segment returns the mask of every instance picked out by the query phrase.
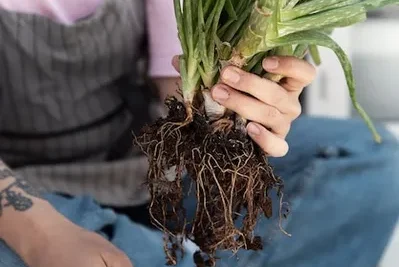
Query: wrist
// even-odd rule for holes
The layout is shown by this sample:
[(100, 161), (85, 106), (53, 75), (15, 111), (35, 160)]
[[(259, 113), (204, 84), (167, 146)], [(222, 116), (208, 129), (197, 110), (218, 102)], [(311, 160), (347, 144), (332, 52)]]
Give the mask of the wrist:
[(34, 199), (34, 204), (31, 209), (22, 212), (11, 209), (4, 209), (1, 217), (0, 218), (0, 238), (22, 258), (26, 261), (35, 253), (42, 242), (46, 242), (48, 233), (57, 222), (63, 221), (67, 220), (52, 207), (50, 203), (41, 199)]

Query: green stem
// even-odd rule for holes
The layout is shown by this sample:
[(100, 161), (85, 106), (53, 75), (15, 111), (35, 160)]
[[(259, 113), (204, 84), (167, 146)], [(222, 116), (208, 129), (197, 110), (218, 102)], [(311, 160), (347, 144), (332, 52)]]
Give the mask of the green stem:
[(196, 94), (199, 88), (200, 75), (198, 71), (197, 72), (198, 68), (197, 62), (193, 60), (189, 60), (187, 61), (184, 56), (180, 56), (180, 71), (182, 82), (182, 92), (185, 103), (189, 104), (191, 105)]
[(263, 41), (271, 30), (270, 23), (272, 19), (272, 11), (264, 8), (262, 9), (257, 6), (254, 6), (247, 29), (243, 33), (243, 35), (233, 50), (233, 55), (230, 63), (239, 67), (244, 66), (253, 56), (259, 52), (259, 47), (263, 45)]

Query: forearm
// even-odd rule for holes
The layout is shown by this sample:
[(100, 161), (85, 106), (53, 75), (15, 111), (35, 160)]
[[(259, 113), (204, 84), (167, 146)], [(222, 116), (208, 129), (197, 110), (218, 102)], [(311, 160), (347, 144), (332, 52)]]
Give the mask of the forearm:
[(58, 214), (48, 202), (41, 198), (37, 192), (29, 185), (27, 181), (15, 175), (1, 160), (0, 162), (0, 239), (4, 240), (7, 244), (23, 258), (27, 257), (35, 246), (34, 241), (41, 237), (47, 224), (51, 224), (51, 214)]

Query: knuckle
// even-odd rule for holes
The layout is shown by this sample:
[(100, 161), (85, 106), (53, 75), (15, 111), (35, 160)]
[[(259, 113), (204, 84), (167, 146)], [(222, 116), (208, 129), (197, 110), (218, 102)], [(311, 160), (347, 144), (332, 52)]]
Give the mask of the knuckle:
[(283, 89), (280, 85), (276, 84), (273, 84), (274, 88), (270, 88), (270, 91), (275, 92), (271, 94), (270, 99), (271, 97), (270, 101), (271, 103), (278, 106), (279, 105), (285, 101), (289, 96), (287, 91)]
[(317, 70), (316, 67), (309, 63), (307, 63), (310, 67), (310, 74), (309, 72), (310, 76), (312, 82), (315, 78), (317, 74)]
[(317, 72), (316, 68), (308, 63), (310, 66), (308, 73), (308, 75), (306, 75), (304, 79), (305, 79), (305, 84), (308, 85), (312, 83), (315, 79), (317, 74)]
[(291, 128), (291, 122), (289, 119), (285, 118), (281, 120), (272, 128), (273, 133), (277, 135), (279, 137), (285, 139), (289, 132)]
[(278, 109), (272, 106), (268, 106), (265, 113), (267, 117), (266, 120), (267, 118), (272, 119), (277, 119), (279, 117), (280, 113)]
[(316, 77), (317, 73), (317, 70), (315, 66), (314, 66), (310, 63), (304, 60), (300, 60), (302, 61), (302, 65), (301, 69), (303, 70), (302, 72), (302, 76), (301, 78), (303, 82), (304, 82), (306, 86), (312, 83)]
[(297, 104), (292, 105), (292, 112), (291, 110), (292, 117), (293, 119), (297, 119), (302, 113), (302, 107), (300, 103), (295, 103)]

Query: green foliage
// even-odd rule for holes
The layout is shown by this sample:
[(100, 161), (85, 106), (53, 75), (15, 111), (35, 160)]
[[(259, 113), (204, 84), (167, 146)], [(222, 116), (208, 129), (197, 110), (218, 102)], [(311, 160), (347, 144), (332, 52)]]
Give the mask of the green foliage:
[(180, 63), (183, 86), (183, 94), (186, 102), (191, 103), (196, 93), (202, 88), (211, 88), (217, 81), (220, 69), (227, 64), (233, 64), (258, 75), (265, 75), (260, 63), (264, 57), (270, 55), (291, 55), (303, 58), (308, 50), (317, 66), (321, 61), (317, 47), (322, 46), (333, 50), (337, 56), (343, 68), (347, 82), (350, 97), (354, 106), (365, 121), (372, 132), (375, 140), (380, 143), (381, 139), (367, 114), (356, 100), (355, 85), (351, 64), (343, 50), (328, 35), (336, 28), (351, 26), (366, 20), (367, 11), (392, 4), (398, 4), (399, 0), (253, 0), (183, 0), (183, 7), (178, 0), (174, 0), (179, 36), (183, 50)]

